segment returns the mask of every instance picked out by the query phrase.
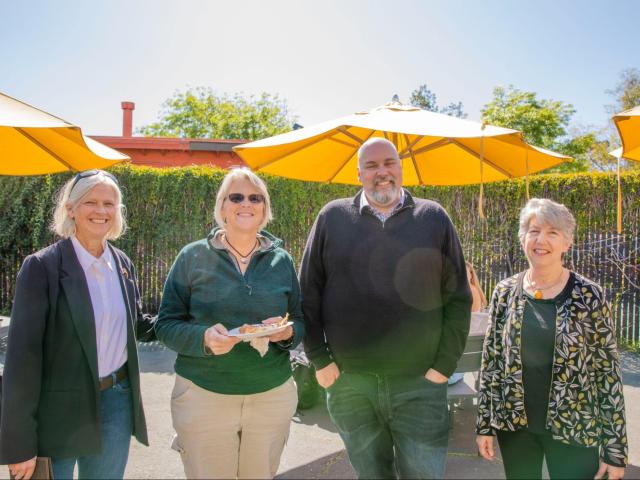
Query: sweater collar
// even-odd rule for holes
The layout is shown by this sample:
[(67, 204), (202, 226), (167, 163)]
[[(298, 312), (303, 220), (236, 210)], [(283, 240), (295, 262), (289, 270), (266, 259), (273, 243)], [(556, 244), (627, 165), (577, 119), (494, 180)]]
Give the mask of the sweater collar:
[[(264, 230), (263, 230), (258, 233), (257, 238), (259, 242), (258, 252), (264, 252), (280, 247), (283, 241)], [(214, 227), (207, 237), (208, 243), (214, 248), (218, 250), (222, 250), (226, 249), (222, 241), (222, 236), (224, 233), (224, 229), (220, 227)]]
[[(364, 191), (361, 189), (355, 196), (353, 199), (352, 205), (361, 213), (364, 206), (369, 205), (365, 197), (364, 199), (365, 203), (363, 203)], [(402, 205), (399, 209), (410, 207), (413, 207), (415, 204), (414, 200), (412, 196), (408, 191), (403, 188), (401, 197)]]

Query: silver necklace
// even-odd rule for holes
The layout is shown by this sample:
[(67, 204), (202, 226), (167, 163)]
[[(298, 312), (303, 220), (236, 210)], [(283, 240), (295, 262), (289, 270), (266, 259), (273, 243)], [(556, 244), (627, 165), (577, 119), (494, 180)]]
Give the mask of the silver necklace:
[(257, 247), (259, 244), (258, 238), (257, 240), (256, 238), (256, 242), (252, 248), (246, 255), (237, 250), (229, 241), (227, 236), (225, 234), (224, 238), (226, 242), (231, 248), (232, 250), (240, 256), (240, 262), (247, 265), (248, 259)]

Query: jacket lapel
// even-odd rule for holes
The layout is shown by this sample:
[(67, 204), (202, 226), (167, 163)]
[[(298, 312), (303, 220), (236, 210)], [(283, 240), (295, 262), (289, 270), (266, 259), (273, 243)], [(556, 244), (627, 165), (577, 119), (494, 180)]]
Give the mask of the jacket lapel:
[(125, 305), (127, 316), (127, 355), (130, 373), (134, 368), (137, 372), (138, 366), (137, 351), (135, 335), (135, 327), (134, 322), (136, 317), (132, 314), (137, 311), (136, 304), (135, 287), (131, 272), (123, 264), (122, 260), (114, 248), (108, 242), (107, 244), (115, 261), (116, 269)]
[(98, 379), (97, 352), (95, 322), (94, 314), (89, 291), (84, 272), (80, 264), (70, 239), (65, 239), (61, 243), (60, 283), (68, 301), (72, 319), (92, 373), (94, 378)]

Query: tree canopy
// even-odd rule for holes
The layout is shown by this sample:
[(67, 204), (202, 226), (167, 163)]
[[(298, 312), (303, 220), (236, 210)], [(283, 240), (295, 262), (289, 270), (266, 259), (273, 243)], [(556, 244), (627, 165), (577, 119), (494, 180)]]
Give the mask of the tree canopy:
[(431, 91), (426, 84), (422, 84), (412, 92), (409, 99), (409, 103), (414, 106), (426, 110), (434, 112), (441, 113), (461, 118), (466, 118), (467, 114), (463, 110), (463, 106), (462, 102), (452, 103), (444, 107), (438, 107), (436, 94)]
[(605, 91), (614, 98), (615, 104), (607, 107), (612, 114), (633, 108), (640, 105), (640, 71), (636, 68), (629, 68), (621, 72), (619, 81), (615, 88)]
[(555, 167), (553, 171), (565, 173), (583, 171), (588, 170), (590, 165), (587, 155), (596, 137), (590, 132), (583, 132), (570, 139), (567, 129), (575, 110), (572, 105), (560, 101), (547, 99), (540, 99), (535, 92), (531, 92), (520, 90), (511, 85), (507, 88), (495, 87), (492, 100), (481, 109), (482, 120), (490, 124), (520, 130), (528, 143), (574, 157), (574, 160)]
[(142, 127), (137, 131), (146, 136), (161, 136), (168, 137), (236, 139), (256, 140), (289, 131), (296, 118), (289, 115), (286, 101), (273, 94), (263, 93), (257, 97), (238, 94), (217, 94), (210, 88), (199, 87), (177, 92), (163, 103), (158, 121)]
[(550, 149), (557, 149), (559, 145), (559, 139), (567, 134), (566, 129), (575, 111), (574, 106), (558, 101), (538, 98), (536, 93), (519, 90), (511, 85), (507, 88), (499, 87), (494, 88), (492, 100), (481, 109), (482, 119), (490, 124), (515, 129), (522, 131), (526, 141), (534, 145)]

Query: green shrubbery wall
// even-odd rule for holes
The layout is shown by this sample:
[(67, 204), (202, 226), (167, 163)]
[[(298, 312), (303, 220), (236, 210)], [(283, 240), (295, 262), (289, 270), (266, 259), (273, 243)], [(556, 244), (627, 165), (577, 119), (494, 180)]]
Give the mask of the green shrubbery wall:
[[(225, 171), (203, 167), (159, 169), (121, 165), (111, 170), (118, 178), (124, 194), (129, 231), (115, 244), (127, 252), (137, 266), (146, 308), (153, 311), (157, 308), (164, 279), (174, 257), (182, 246), (205, 235), (212, 228), (215, 195)], [(574, 214), (578, 223), (575, 248), (569, 260), (572, 266), (603, 284), (622, 315), (626, 318), (623, 328), (636, 338), (638, 318), (639, 250), (640, 173), (628, 173), (622, 175), (624, 232), (622, 236), (615, 235), (616, 215), (616, 177), (612, 174), (545, 175), (532, 177), (530, 182), (531, 197), (547, 197), (566, 204)], [(485, 185), (485, 222), (477, 216), (478, 186), (450, 187), (412, 187), (408, 189), (416, 196), (437, 200), (447, 209), (457, 228), (467, 256), (478, 268), (483, 285), (488, 294), (498, 280), (524, 267), (525, 263), (517, 241), (517, 216), (526, 199), (524, 178)], [(24, 256), (54, 241), (54, 237), (48, 229), (57, 192), (70, 174), (32, 177), (0, 177), (0, 268), (0, 312), (9, 313), (15, 272)], [(263, 175), (271, 194), (275, 220), (266, 228), (283, 240), (295, 259), (299, 263), (308, 231), (319, 209), (330, 199), (354, 195), (358, 187), (296, 181)]]

